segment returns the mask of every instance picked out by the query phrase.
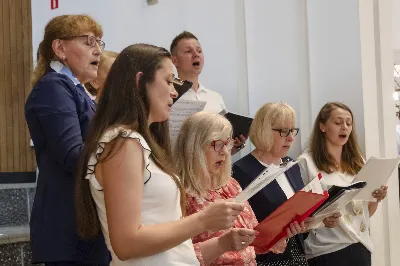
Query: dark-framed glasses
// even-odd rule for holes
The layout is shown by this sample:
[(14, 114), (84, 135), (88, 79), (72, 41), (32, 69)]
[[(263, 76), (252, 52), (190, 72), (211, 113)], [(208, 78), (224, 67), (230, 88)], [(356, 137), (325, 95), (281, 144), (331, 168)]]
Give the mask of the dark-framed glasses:
[(86, 38), (86, 45), (90, 47), (94, 47), (96, 44), (97, 43), (102, 51), (105, 49), (105, 42), (100, 39), (99, 39), (92, 35), (81, 35), (77, 36), (73, 36), (60, 38), (60, 40), (71, 40), (77, 38)]
[(211, 146), (213, 146), (213, 147), (216, 152), (220, 152), (223, 148), (225, 146), (226, 146), (228, 151), (232, 150), (235, 141), (231, 138), (225, 141), (221, 140), (216, 140), (212, 141)]
[(290, 135), (294, 137), (295, 136), (299, 133), (299, 128), (295, 128), (289, 129), (290, 128), (287, 128), (283, 129), (273, 129), (271, 130), (279, 132), (280, 136), (283, 137), (288, 137)]

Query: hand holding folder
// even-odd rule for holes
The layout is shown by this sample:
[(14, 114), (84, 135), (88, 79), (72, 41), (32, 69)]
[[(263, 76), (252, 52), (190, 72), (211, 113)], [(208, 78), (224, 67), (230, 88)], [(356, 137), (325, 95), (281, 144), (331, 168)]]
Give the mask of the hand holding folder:
[(246, 136), (249, 134), (249, 130), (253, 120), (252, 118), (227, 111), (227, 110), (224, 109), (219, 113), (224, 116), (229, 120), (232, 125), (233, 129), (233, 137), (235, 138), (240, 136), (241, 135)]
[[(301, 223), (308, 217), (328, 198), (328, 193), (326, 190), (321, 194), (316, 193), (307, 185), (303, 190), (299, 191), (286, 201), (266, 218), (261, 222), (258, 225), (255, 229), (261, 233), (256, 238), (251, 245), (258, 247), (263, 247), (268, 249), (273, 247), (276, 243), (287, 235), (286, 229), (291, 223), (296, 222)], [(311, 187), (315, 186), (319, 181), (322, 176), (320, 174), (309, 183), (313, 183)]]
[(178, 78), (174, 78), (173, 84), (176, 91), (177, 91), (178, 95), (176, 98), (173, 98), (173, 103), (174, 103), (185, 93), (192, 87), (193, 83), (187, 80), (182, 80)]

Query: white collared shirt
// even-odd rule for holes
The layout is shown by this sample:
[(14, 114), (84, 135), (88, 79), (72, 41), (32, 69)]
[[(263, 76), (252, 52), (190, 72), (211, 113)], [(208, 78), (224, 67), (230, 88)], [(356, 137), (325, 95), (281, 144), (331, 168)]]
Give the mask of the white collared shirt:
[(62, 62), (56, 61), (52, 61), (50, 62), (50, 66), (55, 72), (63, 74), (69, 77), (74, 84), (75, 86), (79, 84), (83, 87), (86, 93), (93, 102), (95, 99), (87, 90), (84, 85), (79, 82), (74, 75), (71, 70), (61, 63)]
[(205, 101), (207, 102), (203, 111), (215, 113), (219, 113), (226, 108), (224, 101), (221, 95), (218, 93), (212, 90), (206, 88), (201, 84), (199, 82), (199, 87), (197, 92), (195, 92), (192, 88), (187, 91), (180, 99), (198, 101)]

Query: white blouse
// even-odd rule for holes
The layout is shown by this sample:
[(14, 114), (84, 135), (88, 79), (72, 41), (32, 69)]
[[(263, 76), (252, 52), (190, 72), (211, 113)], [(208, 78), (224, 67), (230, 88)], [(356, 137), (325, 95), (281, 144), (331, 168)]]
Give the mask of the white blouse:
[[(323, 227), (311, 230), (305, 241), (305, 246), (306, 258), (308, 259), (340, 250), (352, 244), (360, 242), (369, 250), (372, 252), (373, 246), (369, 231), (370, 225), (368, 202), (362, 201), (352, 201), (341, 210), (340, 211), (342, 215), (336, 227), (332, 228)], [(355, 176), (338, 172), (328, 174), (325, 172), (318, 170), (312, 158), (310, 153), (304, 153), (299, 158), (304, 158), (307, 163), (307, 169), (302, 169), (305, 173), (309, 174), (302, 177), (305, 184), (309, 183), (313, 177), (320, 173), (322, 174), (321, 184), (324, 189), (328, 190), (332, 185), (347, 186), (351, 184)]]
[(144, 160), (145, 164), (144, 173), (144, 181), (141, 220), (141, 224), (146, 225), (165, 223), (178, 220), (182, 217), (180, 202), (180, 195), (179, 190), (173, 179), (160, 169), (153, 161), (150, 157), (151, 151), (146, 141), (139, 133), (121, 128), (116, 128), (105, 133), (100, 141), (96, 154), (92, 154), (88, 164), (88, 174), (86, 178), (90, 180), (91, 193), (96, 204), (98, 214), (107, 246), (112, 254), (112, 259), (111, 266), (138, 266), (161, 265), (176, 266), (199, 265), (191, 239), (190, 239), (171, 249), (151, 256), (124, 261), (120, 261), (115, 254), (112, 248), (110, 240), (104, 198), (104, 193), (94, 174), (94, 169), (99, 155), (103, 152), (105, 144), (109, 142), (118, 136), (122, 131), (122, 137), (127, 137), (135, 139), (142, 145), (144, 153)]

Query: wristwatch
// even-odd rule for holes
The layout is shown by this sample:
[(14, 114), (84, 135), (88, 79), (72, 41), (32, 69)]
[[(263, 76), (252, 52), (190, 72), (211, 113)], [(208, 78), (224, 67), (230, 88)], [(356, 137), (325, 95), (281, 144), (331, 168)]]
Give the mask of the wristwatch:
[(236, 147), (237, 152), (238, 151), (244, 148), (246, 145), (244, 142), (242, 145)]

